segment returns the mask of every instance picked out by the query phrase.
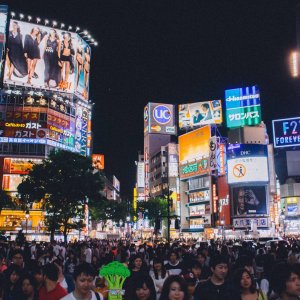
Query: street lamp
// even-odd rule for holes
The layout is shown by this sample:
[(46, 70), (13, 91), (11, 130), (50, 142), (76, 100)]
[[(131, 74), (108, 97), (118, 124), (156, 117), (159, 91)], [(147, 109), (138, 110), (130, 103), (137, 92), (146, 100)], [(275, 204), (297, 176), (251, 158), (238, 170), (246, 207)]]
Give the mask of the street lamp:
[(26, 236), (27, 234), (28, 224), (29, 212), (27, 209), (25, 214), (26, 222)]

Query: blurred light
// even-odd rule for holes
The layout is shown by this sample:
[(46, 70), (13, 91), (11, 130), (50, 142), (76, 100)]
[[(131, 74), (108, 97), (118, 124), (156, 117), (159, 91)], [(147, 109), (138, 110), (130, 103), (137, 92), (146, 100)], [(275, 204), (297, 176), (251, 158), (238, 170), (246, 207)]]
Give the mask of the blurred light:
[(63, 24), (62, 22), (60, 28), (64, 28), (65, 26), (64, 22)]
[(293, 51), (290, 56), (290, 69), (291, 75), (294, 79), (295, 78), (299, 76), (299, 53), (297, 51)]
[(92, 37), (91, 42), (95, 42), (95, 41)]
[(91, 37), (90, 33), (87, 37), (90, 39)]
[(36, 20), (38, 24), (41, 20), (38, 16), (36, 19)]
[(21, 14), (20, 12), (19, 16), (21, 20), (24, 18), (24, 14)]
[(57, 24), (57, 22), (55, 21), (52, 22), (53, 27), (55, 27)]
[(45, 25), (49, 24), (49, 20), (47, 19), (45, 19), (44, 23), (45, 21)]
[(84, 35), (88, 35), (88, 31), (86, 30), (83, 31)]
[(11, 16), (14, 17), (15, 17), (15, 12), (11, 12)]
[(77, 26), (76, 28), (76, 32), (80, 30), (80, 27)]
[(32, 18), (29, 14), (27, 17), (30, 22)]
[(70, 26), (69, 25), (68, 30), (72, 30), (72, 26)]

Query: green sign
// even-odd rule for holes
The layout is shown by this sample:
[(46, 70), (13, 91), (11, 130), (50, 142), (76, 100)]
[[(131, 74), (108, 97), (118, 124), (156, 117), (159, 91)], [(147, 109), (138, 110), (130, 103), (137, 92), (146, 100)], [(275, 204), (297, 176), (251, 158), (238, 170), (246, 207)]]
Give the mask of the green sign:
[(256, 106), (234, 108), (227, 110), (226, 115), (227, 127), (229, 128), (247, 126), (259, 125), (261, 122), (261, 109), (260, 105), (256, 105)]

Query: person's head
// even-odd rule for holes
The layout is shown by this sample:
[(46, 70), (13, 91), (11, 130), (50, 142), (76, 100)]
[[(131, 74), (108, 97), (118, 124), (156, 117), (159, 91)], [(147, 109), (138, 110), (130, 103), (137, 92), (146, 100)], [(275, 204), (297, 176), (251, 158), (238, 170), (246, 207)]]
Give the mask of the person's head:
[(53, 262), (57, 267), (59, 271), (59, 275), (63, 274), (64, 269), (63, 265), (63, 261), (60, 259), (58, 258), (53, 261)]
[(238, 267), (239, 268), (248, 270), (251, 274), (254, 274), (253, 261), (253, 260), (250, 256), (246, 255), (243, 255), (238, 258), (236, 263)]
[(31, 31), (31, 35), (36, 36), (40, 33), (40, 31), (39, 27), (35, 27), (37, 26), (33, 27)]
[(239, 289), (241, 292), (247, 290), (253, 293), (256, 291), (256, 284), (254, 279), (250, 272), (246, 269), (241, 268), (236, 270), (234, 275), (233, 278), (234, 283), (237, 289)]
[(195, 115), (199, 116), (198, 115), (200, 114), (200, 112), (197, 108), (195, 111)]
[(133, 269), (140, 270), (142, 268), (143, 264), (143, 260), (141, 256), (142, 255), (137, 255), (139, 254), (135, 255), (132, 257), (131, 264), (131, 268)]
[(245, 201), (245, 192), (244, 188), (241, 188), (238, 190), (237, 197), (236, 201), (237, 211), (242, 212), (244, 212), (246, 210)]
[(201, 104), (201, 109), (203, 112), (207, 112), (209, 109), (209, 104), (208, 103), (205, 103)]
[(298, 267), (294, 265), (290, 265), (286, 263), (282, 263), (275, 265), (272, 271), (271, 280), (271, 285), (273, 289), (279, 296), (283, 298), (290, 299), (294, 298), (297, 299), (300, 295), (300, 276)]
[(83, 263), (77, 266), (76, 266), (73, 274), (73, 278), (75, 283), (75, 289), (79, 294), (84, 295), (88, 294), (93, 287), (93, 284), (95, 276), (95, 271), (91, 265), (87, 263)]
[(22, 274), (22, 269), (17, 265), (11, 265), (6, 271), (6, 277), (8, 280), (9, 285), (15, 285), (19, 280)]
[(214, 278), (220, 281), (226, 280), (224, 279), (226, 278), (228, 271), (228, 258), (225, 256), (218, 254), (213, 256), (212, 256), (210, 260), (210, 267), (212, 272), (212, 276), (214, 276)]
[(63, 35), (64, 40), (69, 41), (70, 41), (71, 37), (71, 34), (69, 32), (65, 32)]
[(166, 270), (163, 260), (161, 258), (155, 257), (153, 260), (153, 268), (154, 274), (156, 279), (158, 279), (158, 275), (159, 271), (161, 273), (161, 277), (164, 278), (166, 275)]
[(14, 21), (13, 20), (12, 27), (12, 31), (15, 32), (20, 32), (20, 28), (18, 22)]
[(188, 298), (187, 285), (185, 281), (181, 276), (177, 275), (171, 275), (165, 280), (160, 298), (160, 300), (187, 300)]
[(192, 262), (191, 270), (193, 274), (196, 278), (200, 278), (201, 274), (202, 267), (201, 263), (200, 263), (196, 260)]
[(37, 285), (35, 278), (31, 275), (26, 274), (28, 275), (23, 276), (21, 280), (21, 284), (22, 292), (26, 297), (31, 296), (32, 296), (36, 293)]
[(15, 250), (12, 254), (12, 263), (15, 265), (17, 265), (21, 267), (22, 269), (24, 262), (24, 258), (23, 251), (19, 249)]
[(196, 278), (190, 277), (189, 277), (185, 278), (185, 280), (187, 285), (187, 289), (189, 297), (192, 297), (194, 294), (196, 289), (196, 285), (197, 281)]
[(141, 276), (143, 277), (138, 277), (133, 283), (132, 288), (133, 296), (133, 300), (155, 300), (156, 298), (156, 293), (153, 281), (151, 277), (149, 276)]
[(53, 263), (49, 263), (44, 266), (42, 270), (43, 274), (43, 277), (44, 281), (48, 281), (57, 282), (59, 273), (59, 270), (57, 266)]
[(173, 264), (177, 262), (178, 260), (178, 253), (174, 251), (171, 251), (169, 255), (169, 261)]
[(201, 252), (197, 254), (197, 260), (201, 265), (205, 265), (204, 264), (206, 260), (206, 255), (202, 252)]
[(32, 276), (33, 276), (35, 280), (37, 285), (40, 286), (43, 282), (43, 277), (42, 268), (38, 266), (36, 266), (32, 271)]
[(58, 39), (57, 31), (56, 30), (52, 28), (51, 30), (50, 28), (50, 37), (53, 38)]

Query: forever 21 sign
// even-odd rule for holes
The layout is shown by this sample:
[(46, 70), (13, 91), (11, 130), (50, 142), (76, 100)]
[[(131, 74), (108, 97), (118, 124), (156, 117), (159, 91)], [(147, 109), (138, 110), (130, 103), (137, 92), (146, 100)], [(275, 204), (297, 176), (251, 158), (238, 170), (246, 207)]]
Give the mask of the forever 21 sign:
[(274, 120), (272, 121), (273, 129), (274, 148), (285, 147), (290, 147), (299, 146), (300, 144), (300, 117), (295, 117), (297, 118), (293, 118)]

